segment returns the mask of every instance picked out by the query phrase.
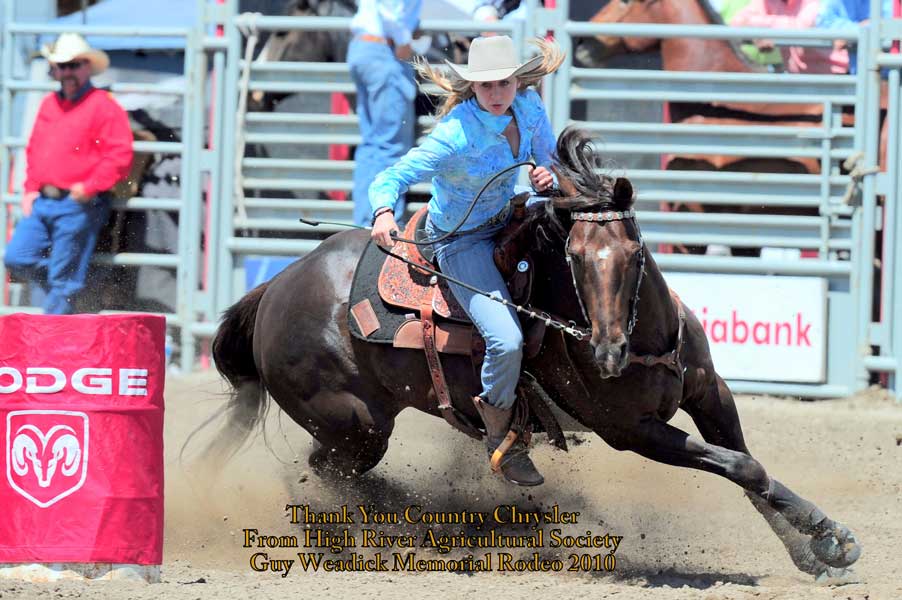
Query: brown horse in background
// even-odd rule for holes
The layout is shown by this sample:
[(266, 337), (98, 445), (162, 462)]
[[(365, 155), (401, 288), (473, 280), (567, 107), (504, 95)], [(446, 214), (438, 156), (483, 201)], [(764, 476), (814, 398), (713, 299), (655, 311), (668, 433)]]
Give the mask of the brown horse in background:
[[(766, 68), (749, 61), (737, 43), (729, 40), (674, 37), (661, 39), (600, 35), (580, 40), (573, 54), (583, 66), (596, 67), (607, 57), (624, 52), (644, 52), (655, 46), (659, 47), (664, 71), (766, 73)], [(701, 103), (670, 102), (670, 122), (687, 124), (821, 127), (824, 106), (820, 104), (792, 104), (723, 102)], [(594, 23), (708, 25), (724, 25), (720, 15), (707, 0), (615, 0), (609, 2), (589, 20)], [(672, 170), (730, 171), (735, 172), (816, 174), (822, 170), (817, 158), (788, 156), (784, 158), (750, 157), (716, 154), (715, 146), (710, 154), (680, 155), (666, 157), (666, 169)], [(789, 214), (818, 216), (818, 209), (802, 207), (760, 209), (756, 207), (736, 207), (695, 203), (688, 203), (674, 208), (696, 212), (737, 212), (756, 214)], [(879, 161), (885, 164), (886, 130), (884, 126)], [(854, 115), (847, 114), (842, 117), (846, 126), (854, 125)], [(688, 247), (690, 252), (704, 252), (704, 247)]]
[[(549, 333), (537, 356), (525, 360), (523, 367), (558, 406), (617, 450), (629, 450), (656, 461), (718, 474), (739, 485), (780, 538), (798, 568), (817, 577), (842, 576), (861, 553), (852, 532), (771, 477), (748, 450), (730, 390), (715, 372), (702, 325), (671, 292), (642, 238), (633, 207), (633, 191), (628, 181), (598, 175), (595, 152), (582, 130), (566, 130), (558, 141), (558, 175), (565, 194), (531, 211), (528, 222), (535, 281), (530, 304), (575, 325), (582, 334)], [(360, 341), (349, 334), (348, 304), (353, 275), (370, 237), (359, 229), (332, 236), (272, 280), (255, 289), (226, 311), (212, 345), (217, 368), (234, 388), (227, 409), (229, 421), (211, 451), (215, 455), (242, 442), (263, 417), (268, 395), (297, 423), (320, 444), (308, 460), (317, 473), (362, 474), (378, 464), (387, 450), (396, 415), (407, 406), (439, 417), (436, 398), (423, 352)], [(471, 399), (481, 388), (469, 357), (446, 355), (442, 358), (453, 406), (475, 423), (480, 422)], [(693, 436), (667, 423), (680, 407), (691, 416), (702, 437)]]

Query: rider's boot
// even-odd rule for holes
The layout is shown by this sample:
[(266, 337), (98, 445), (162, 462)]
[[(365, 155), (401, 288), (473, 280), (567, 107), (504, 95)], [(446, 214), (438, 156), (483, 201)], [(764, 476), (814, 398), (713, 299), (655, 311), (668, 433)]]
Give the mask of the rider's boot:
[(535, 486), (540, 485), (544, 482), (544, 478), (538, 471), (528, 455), (527, 448), (520, 434), (511, 428), (513, 409), (501, 409), (484, 402), (481, 397), (475, 396), (473, 401), (486, 427), (486, 445), (490, 459), (490, 465), (493, 472), (500, 472), (506, 480), (521, 486)]

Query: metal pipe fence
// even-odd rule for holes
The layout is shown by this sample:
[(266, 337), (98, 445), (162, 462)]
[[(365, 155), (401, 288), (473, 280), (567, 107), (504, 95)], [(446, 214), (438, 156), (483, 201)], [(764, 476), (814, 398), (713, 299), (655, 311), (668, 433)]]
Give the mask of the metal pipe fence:
[[(818, 165), (817, 172), (791, 173), (631, 168), (625, 171), (639, 190), (638, 206), (645, 236), (650, 243), (788, 248), (812, 251), (816, 257), (793, 261), (764, 258), (657, 254), (656, 261), (667, 272), (746, 274), (824, 278), (828, 285), (827, 364), (825, 381), (809, 384), (730, 381), (734, 391), (821, 397), (843, 395), (865, 388), (873, 373), (887, 373), (893, 390), (902, 361), (902, 313), (895, 288), (902, 266), (897, 257), (902, 213), (895, 205), (901, 185), (898, 144), (890, 144), (886, 171), (877, 175), (859, 167), (876, 165), (879, 134), (880, 67), (889, 69), (887, 118), (892, 141), (899, 137), (901, 58), (882, 50), (899, 28), (874, 19), (869, 27), (845, 31), (786, 31), (716, 26), (592, 24), (568, 21), (568, 0), (559, 0), (555, 9), (543, 9), (530, 0), (525, 21), (493, 23), (493, 28), (511, 35), (524, 57), (529, 51), (527, 40), (551, 31), (568, 56), (565, 66), (545, 83), (544, 94), (555, 131), (575, 123), (591, 132), (604, 158), (640, 157), (647, 161), (668, 155), (704, 156), (713, 154), (744, 159), (802, 159)], [(184, 109), (182, 143), (152, 143), (145, 148), (183, 155), (181, 195), (178, 199), (133, 198), (115, 204), (119, 210), (179, 209), (179, 253), (171, 256), (121, 254), (97, 260), (114, 264), (160, 264), (178, 269), (179, 307), (169, 320), (181, 327), (182, 367), (191, 368), (199, 345), (214, 332), (216, 317), (245, 290), (245, 262), (248, 256), (300, 256), (316, 248), (322, 236), (339, 230), (335, 225), (313, 229), (296, 221), (298, 216), (350, 222), (351, 203), (324, 199), (326, 193), (351, 191), (354, 160), (334, 160), (325, 155), (327, 146), (357, 144), (360, 138), (355, 115), (332, 115), (322, 100), (328, 94), (353, 94), (347, 64), (245, 62), (242, 31), (347, 31), (350, 19), (326, 17), (266, 17), (237, 14), (238, 0), (227, 0), (223, 5), (197, 0), (203, 23), (191, 31), (174, 29), (82, 28), (78, 31), (108, 35), (181, 35), (186, 37)], [(806, 75), (759, 73), (705, 73), (576, 68), (572, 63), (574, 39), (602, 34), (650, 38), (687, 37), (738, 40), (766, 37), (786, 44), (825, 47), (837, 38), (857, 43), (859, 75)], [(709, 102), (735, 103), (819, 104), (821, 120), (804, 125), (708, 125), (576, 118), (581, 103), (636, 103)], [(17, 192), (7, 193), (10, 155), (25, 142), (10, 135), (8, 108), (0, 112), (0, 227), (6, 228), (6, 207), (17, 203)], [(301, 94), (305, 101), (292, 111), (238, 113), (240, 96), (256, 92)], [(12, 36), (48, 32), (53, 28), (16, 24), (10, 14), (3, 29), (3, 73), (10, 73)], [(468, 21), (424, 20), (423, 30), (477, 35), (487, 24)], [(12, 95), (53, 87), (3, 76), (0, 103), (7, 108)], [(701, 203), (727, 211), (715, 213), (661, 212), (661, 203)], [(234, 156), (239, 133), (247, 144), (269, 148), (272, 156)], [(120, 81), (112, 91), (149, 92), (151, 86)], [(878, 228), (882, 236), (882, 279), (874, 277)], [(214, 107), (210, 143), (204, 143), (204, 120), (208, 106)], [(412, 188), (413, 197), (429, 193), (427, 183)], [(854, 127), (843, 123), (843, 112), (854, 112)], [(884, 306), (879, 318), (871, 315), (875, 299)], [(858, 158), (858, 168), (842, 169), (843, 162)], [(207, 33), (218, 25), (224, 30), (221, 39)], [(241, 72), (248, 66), (250, 78), (242, 89)], [(807, 214), (781, 214), (787, 209), (807, 209)], [(766, 214), (740, 214), (749, 208)]]

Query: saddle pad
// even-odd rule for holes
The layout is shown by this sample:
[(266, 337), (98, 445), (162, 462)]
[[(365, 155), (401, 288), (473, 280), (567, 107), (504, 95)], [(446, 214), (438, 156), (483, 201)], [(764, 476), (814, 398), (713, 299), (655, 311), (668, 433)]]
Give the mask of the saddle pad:
[[(392, 344), (395, 332), (407, 319), (417, 317), (413, 312), (388, 305), (379, 296), (377, 288), (378, 277), (387, 256), (371, 240), (366, 246), (356, 270), (352, 283), (348, 306), (348, 321), (350, 333), (356, 338), (370, 342)], [(352, 312), (356, 306), (363, 306), (364, 301), (368, 303), (378, 327), (374, 330), (366, 324), (362, 325)], [(360, 327), (367, 329), (365, 333)]]
[[(370, 342), (392, 344), (397, 330), (408, 320), (418, 318), (419, 311), (391, 305), (380, 297), (377, 286), (377, 281), (388, 256), (371, 240), (366, 246), (358, 265), (352, 283), (348, 305), (348, 321), (350, 333), (356, 338)], [(408, 266), (392, 258), (393, 262)], [(401, 243), (394, 247), (399, 248)]]

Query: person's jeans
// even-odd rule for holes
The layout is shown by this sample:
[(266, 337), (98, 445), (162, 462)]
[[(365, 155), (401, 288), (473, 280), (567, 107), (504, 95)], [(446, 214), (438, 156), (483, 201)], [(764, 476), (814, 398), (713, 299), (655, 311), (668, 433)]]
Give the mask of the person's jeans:
[[(486, 341), (486, 355), (481, 369), (482, 398), (493, 406), (502, 409), (510, 409), (514, 404), (522, 357), (523, 333), (514, 309), (450, 282), (450, 289)], [(495, 246), (494, 236), (506, 225), (502, 223), (479, 231), (456, 234), (447, 240), (434, 245), (435, 253), (442, 271), (472, 286), (511, 301), (506, 284), (494, 264), (493, 253)], [(433, 225), (430, 219), (425, 230), (432, 239), (445, 233)]]
[(38, 196), (34, 203), (32, 213), (18, 223), (5, 252), (4, 261), (7, 268), (14, 277), (30, 283), (32, 304), (41, 304), (46, 314), (68, 314), (72, 312), (75, 296), (84, 288), (89, 262), (94, 250), (99, 232), (109, 216), (110, 205), (108, 199), (97, 197), (86, 203), (79, 203), (68, 196), (57, 200)]
[[(415, 120), (413, 105), (416, 93), (416, 85), (411, 65), (398, 61), (390, 47), (384, 44), (353, 39), (350, 43), (347, 60), (357, 92), (357, 112), (362, 140), (355, 153), (354, 186), (352, 196), (354, 203), (353, 221), (356, 225), (370, 226), (372, 218), (372, 208), (369, 202), (368, 193), (369, 186), (381, 171), (397, 162), (413, 145)], [(400, 219), (404, 212), (405, 204), (403, 195), (394, 206), (396, 219)]]

